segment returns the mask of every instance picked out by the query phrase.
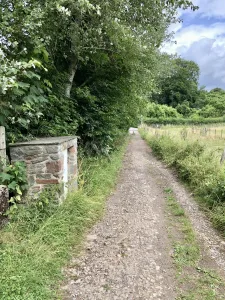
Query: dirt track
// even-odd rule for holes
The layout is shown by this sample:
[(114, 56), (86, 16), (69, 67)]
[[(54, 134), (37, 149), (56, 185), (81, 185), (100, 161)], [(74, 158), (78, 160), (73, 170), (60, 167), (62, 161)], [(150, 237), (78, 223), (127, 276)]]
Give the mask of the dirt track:
[(167, 230), (167, 221), (165, 215), (165, 197), (164, 188), (168, 186), (172, 188), (177, 198), (188, 214), (195, 229), (205, 256), (209, 257), (214, 268), (220, 269), (222, 273), (225, 269), (225, 244), (214, 231), (191, 198), (169, 169), (155, 159), (146, 143), (138, 135), (133, 135), (129, 144), (116, 190), (108, 200), (104, 218), (92, 230), (88, 235), (84, 251), (78, 259), (74, 259), (72, 263), (78, 266), (73, 268), (68, 268), (68, 285), (63, 288), (69, 295), (64, 299), (87, 300), (137, 300), (163, 299), (172, 300), (176, 298), (176, 283), (175, 270), (171, 256), (172, 249)]

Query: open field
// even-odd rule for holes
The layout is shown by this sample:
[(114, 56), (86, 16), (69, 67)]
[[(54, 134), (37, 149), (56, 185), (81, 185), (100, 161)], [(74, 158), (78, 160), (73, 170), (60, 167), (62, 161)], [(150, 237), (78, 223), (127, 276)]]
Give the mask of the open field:
[(190, 126), (168, 125), (157, 127), (147, 126), (143, 128), (152, 135), (164, 135), (169, 136), (178, 141), (181, 140), (188, 142), (192, 142), (197, 141), (205, 146), (206, 150), (213, 151), (215, 156), (220, 160), (222, 153), (225, 148), (225, 124), (217, 124), (213, 125), (209, 123), (208, 125), (196, 126)]

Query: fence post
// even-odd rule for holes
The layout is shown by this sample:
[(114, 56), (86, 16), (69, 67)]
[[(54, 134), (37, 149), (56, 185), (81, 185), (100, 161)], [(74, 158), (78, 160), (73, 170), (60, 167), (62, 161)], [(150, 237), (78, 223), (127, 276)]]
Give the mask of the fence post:
[[(6, 212), (9, 207), (9, 194), (8, 187), (4, 185), (0, 185), (0, 226), (1, 226), (6, 223), (7, 218), (5, 215)], [(2, 162), (2, 164), (0, 164), (0, 172), (2, 172), (1, 166), (2, 168), (6, 163), (6, 150), (5, 131), (5, 127), (1, 126), (0, 127), (0, 162)]]
[(0, 159), (4, 164), (6, 160), (6, 148), (5, 133), (5, 127), (1, 126), (0, 127)]

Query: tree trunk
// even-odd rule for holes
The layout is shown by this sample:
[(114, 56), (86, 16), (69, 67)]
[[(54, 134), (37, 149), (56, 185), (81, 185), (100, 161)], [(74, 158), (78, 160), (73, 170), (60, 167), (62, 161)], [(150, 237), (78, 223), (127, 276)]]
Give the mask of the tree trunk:
[(69, 68), (68, 76), (68, 80), (66, 84), (65, 91), (65, 96), (69, 98), (70, 98), (71, 91), (74, 78), (76, 73), (77, 67), (77, 62), (75, 58), (73, 61), (71, 61)]

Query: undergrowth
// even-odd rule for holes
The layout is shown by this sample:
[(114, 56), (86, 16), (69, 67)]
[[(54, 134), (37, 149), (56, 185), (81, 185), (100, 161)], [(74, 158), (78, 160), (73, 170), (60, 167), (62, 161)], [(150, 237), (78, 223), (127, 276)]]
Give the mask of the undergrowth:
[(206, 211), (214, 226), (225, 235), (225, 169), (219, 163), (218, 157), (216, 157), (214, 152), (207, 150), (205, 146), (198, 141), (190, 141), (187, 139), (177, 138), (166, 135), (162, 135), (160, 136), (151, 134), (143, 129), (139, 129), (143, 138), (147, 140), (153, 152), (169, 166), (176, 169), (181, 180), (190, 187), (201, 206)]
[(21, 207), (8, 225), (0, 232), (0, 261), (1, 265), (0, 280), (0, 299), (9, 300), (30, 300), (61, 299), (57, 292), (57, 287), (59, 283), (63, 278), (61, 270), (63, 266), (67, 263), (72, 255), (76, 255), (79, 250), (79, 246), (86, 231), (101, 215), (103, 211), (105, 200), (110, 193), (115, 184), (119, 168), (120, 169), (125, 147), (123, 147), (119, 150), (114, 152), (110, 157), (104, 158), (92, 158), (82, 160), (82, 172), (79, 178), (79, 183), (80, 187), (78, 191), (69, 195), (62, 205), (58, 206), (54, 199), (54, 194), (50, 189), (45, 192), (38, 201), (29, 203)]

